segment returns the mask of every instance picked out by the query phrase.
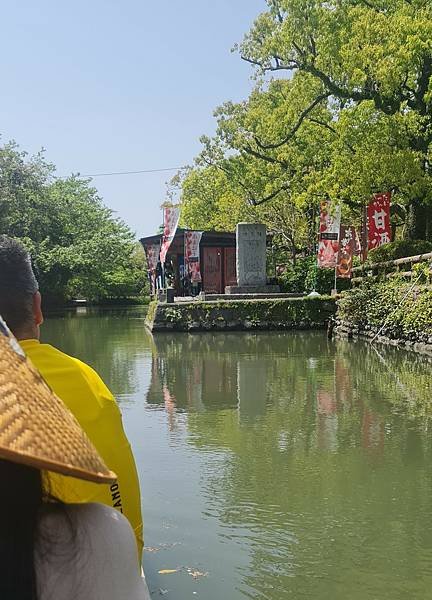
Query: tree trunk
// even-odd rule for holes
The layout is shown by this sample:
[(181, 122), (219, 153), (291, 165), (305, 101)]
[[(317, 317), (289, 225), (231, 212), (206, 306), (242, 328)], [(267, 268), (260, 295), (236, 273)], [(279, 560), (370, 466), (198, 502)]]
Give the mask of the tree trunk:
[(426, 205), (420, 200), (414, 200), (408, 208), (407, 220), (405, 230), (405, 238), (411, 240), (416, 240), (414, 239), (432, 241), (432, 206)]

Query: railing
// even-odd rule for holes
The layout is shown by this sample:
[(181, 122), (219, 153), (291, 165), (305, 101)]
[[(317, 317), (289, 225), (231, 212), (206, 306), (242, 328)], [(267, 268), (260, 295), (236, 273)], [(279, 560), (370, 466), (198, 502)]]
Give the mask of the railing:
[[(432, 267), (432, 252), (415, 256), (401, 258), (395, 260), (372, 264), (370, 263), (353, 268), (352, 271), (354, 276), (351, 280), (353, 285), (359, 284), (366, 279), (375, 279), (377, 276), (390, 278), (396, 276), (406, 277), (408, 279), (412, 279), (414, 274), (412, 266), (419, 263), (426, 262), (430, 262), (430, 267)], [(407, 265), (409, 265), (410, 269), (405, 271), (400, 270)], [(432, 275), (432, 268), (429, 268), (429, 274)], [(361, 276), (355, 276), (357, 273), (361, 273)], [(375, 273), (378, 271), (379, 275)]]

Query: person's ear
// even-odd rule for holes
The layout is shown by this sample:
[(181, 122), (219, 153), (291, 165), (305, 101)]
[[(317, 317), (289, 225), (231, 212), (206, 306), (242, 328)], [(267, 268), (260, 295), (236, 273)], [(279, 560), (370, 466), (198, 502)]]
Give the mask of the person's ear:
[(40, 326), (43, 322), (44, 320), (42, 310), (42, 305), (41, 307), (42, 302), (41, 295), (39, 291), (37, 291), (33, 296), (33, 312), (34, 322), (36, 326)]

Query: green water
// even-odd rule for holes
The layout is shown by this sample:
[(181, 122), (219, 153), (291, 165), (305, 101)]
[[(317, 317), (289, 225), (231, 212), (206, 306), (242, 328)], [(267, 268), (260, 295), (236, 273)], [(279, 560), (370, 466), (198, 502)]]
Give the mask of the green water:
[[(125, 426), (134, 450), (141, 479), (145, 525), (145, 568), (152, 598), (222, 600), (263, 599), (354, 600), (432, 599), (432, 448), (431, 433), (432, 363), (424, 357), (380, 346), (375, 348), (361, 343), (329, 342), (323, 333), (162, 334), (152, 337), (145, 331), (142, 309), (87, 311), (49, 317), (43, 327), (43, 338), (93, 365), (112, 389), (121, 405)], [(175, 574), (157, 574), (161, 569), (179, 569)], [(195, 579), (189, 571), (208, 573)]]

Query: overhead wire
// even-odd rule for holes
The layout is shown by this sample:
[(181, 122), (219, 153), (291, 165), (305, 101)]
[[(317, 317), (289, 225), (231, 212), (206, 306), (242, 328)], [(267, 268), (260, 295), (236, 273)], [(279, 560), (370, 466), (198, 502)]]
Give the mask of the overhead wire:
[[(129, 171), (106, 172), (102, 173), (84, 173), (86, 174), (76, 173), (80, 177), (94, 177), (113, 176), (122, 175), (143, 174), (150, 173), (165, 172), (179, 170), (185, 168), (184, 164), (183, 166), (172, 167), (153, 169), (148, 169)], [(53, 176), (57, 179), (64, 179), (70, 176)]]

